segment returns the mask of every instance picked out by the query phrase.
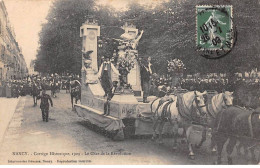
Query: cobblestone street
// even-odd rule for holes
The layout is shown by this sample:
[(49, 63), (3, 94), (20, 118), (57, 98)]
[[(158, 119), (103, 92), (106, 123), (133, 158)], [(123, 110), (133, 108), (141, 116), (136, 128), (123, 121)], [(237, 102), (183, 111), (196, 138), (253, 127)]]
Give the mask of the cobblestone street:
[[(1, 145), (0, 163), (3, 164), (86, 164), (176, 164), (212, 164), (216, 157), (210, 153), (208, 140), (201, 149), (195, 150), (196, 154), (196, 160), (190, 160), (187, 156), (188, 150), (185, 144), (180, 144), (177, 151), (171, 150), (172, 142), (172, 138), (164, 138), (164, 144), (160, 145), (146, 137), (142, 138), (139, 137), (127, 139), (123, 141), (114, 141), (101, 133), (88, 128), (85, 121), (78, 117), (76, 113), (71, 110), (69, 95), (62, 91), (57, 96), (57, 98), (53, 98), (54, 103), (54, 107), (50, 109), (50, 119), (48, 123), (42, 121), (40, 108), (39, 107), (39, 101), (37, 107), (33, 107), (33, 102), (32, 97), (28, 96), (20, 98), (17, 107), (6, 132)], [(235, 163), (240, 164), (246, 163), (244, 159), (239, 158), (235, 158)], [(15, 101), (10, 98), (10, 102)]]

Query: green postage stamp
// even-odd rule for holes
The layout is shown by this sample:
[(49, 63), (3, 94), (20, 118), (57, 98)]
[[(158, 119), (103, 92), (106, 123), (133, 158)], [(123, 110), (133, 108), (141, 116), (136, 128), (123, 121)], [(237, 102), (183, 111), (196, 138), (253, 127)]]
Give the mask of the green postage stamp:
[(197, 49), (201, 51), (204, 50), (209, 50), (207, 51), (214, 50), (218, 50), (220, 54), (220, 52), (231, 50), (231, 49), (233, 45), (234, 38), (233, 33), (232, 10), (232, 6), (230, 5), (227, 5), (223, 6), (196, 6), (196, 41)]

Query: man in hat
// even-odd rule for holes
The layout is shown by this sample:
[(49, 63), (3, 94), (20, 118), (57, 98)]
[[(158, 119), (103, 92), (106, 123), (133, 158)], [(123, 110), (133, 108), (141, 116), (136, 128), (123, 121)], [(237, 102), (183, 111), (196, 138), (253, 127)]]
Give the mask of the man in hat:
[(140, 72), (141, 76), (141, 80), (143, 93), (143, 103), (148, 103), (147, 98), (149, 96), (150, 82), (150, 78), (152, 74), (152, 64), (150, 63), (151, 59), (152, 58), (148, 57), (147, 61), (143, 61), (143, 63), (141, 63), (141, 68)]
[(109, 96), (107, 95), (112, 94), (112, 87), (113, 89), (112, 79), (111, 77), (112, 71), (118, 75), (119, 77), (120, 75), (119, 71), (114, 67), (114, 66), (111, 62), (109, 57), (107, 56), (106, 55), (104, 62), (102, 63), (100, 68), (98, 74), (99, 79), (101, 79), (101, 84), (105, 92), (105, 96)]
[(42, 92), (42, 95), (39, 95), (37, 98), (37, 99), (41, 99), (40, 107), (42, 112), (42, 117), (43, 121), (44, 121), (48, 122), (49, 112), (49, 100), (50, 102), (52, 107), (53, 107), (53, 103), (51, 98), (47, 93), (46, 95), (46, 91), (45, 88)]

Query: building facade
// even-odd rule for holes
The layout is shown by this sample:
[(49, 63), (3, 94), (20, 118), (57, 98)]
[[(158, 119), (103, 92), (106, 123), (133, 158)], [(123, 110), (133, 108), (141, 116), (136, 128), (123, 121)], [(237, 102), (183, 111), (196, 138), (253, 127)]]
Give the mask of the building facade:
[(28, 71), (29, 75), (38, 75), (39, 73), (33, 69), (36, 69), (34, 68), (35, 66), (35, 60), (32, 60), (30, 63), (30, 65)]
[(13, 29), (8, 18), (8, 14), (3, 0), (0, 0), (0, 81), (7, 81), (13, 79), (21, 79), (27, 76), (28, 72), (28, 71), (24, 57), (22, 53), (22, 51), (17, 41), (16, 42), (16, 37)]

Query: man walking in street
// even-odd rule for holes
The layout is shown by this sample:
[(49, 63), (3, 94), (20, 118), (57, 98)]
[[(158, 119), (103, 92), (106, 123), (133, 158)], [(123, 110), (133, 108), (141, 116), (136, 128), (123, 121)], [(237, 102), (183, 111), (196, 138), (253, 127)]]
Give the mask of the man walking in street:
[(39, 99), (41, 99), (40, 107), (42, 112), (42, 117), (43, 121), (44, 121), (48, 122), (49, 112), (49, 100), (50, 102), (52, 107), (53, 107), (53, 103), (51, 98), (47, 93), (46, 95), (46, 90), (43, 90), (42, 93), (42, 95), (40, 95), (36, 98)]

